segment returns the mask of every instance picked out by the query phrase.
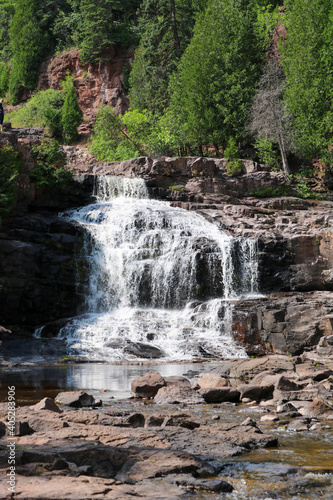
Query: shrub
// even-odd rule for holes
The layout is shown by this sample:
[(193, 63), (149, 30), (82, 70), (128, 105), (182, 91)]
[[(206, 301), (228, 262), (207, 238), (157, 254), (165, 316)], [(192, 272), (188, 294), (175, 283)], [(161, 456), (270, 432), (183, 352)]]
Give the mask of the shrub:
[(67, 90), (65, 99), (61, 114), (61, 122), (63, 130), (63, 136), (64, 142), (68, 144), (76, 141), (79, 137), (78, 131), (77, 129), (80, 124), (82, 120), (83, 115), (82, 111), (79, 106), (78, 100), (74, 84), (71, 84)]
[(239, 154), (238, 147), (234, 138), (231, 138), (228, 143), (228, 147), (225, 149), (224, 154), (225, 157), (228, 161), (226, 166), (226, 170), (227, 176), (232, 177), (238, 176), (243, 174), (245, 170), (243, 163), (239, 158)]
[(283, 196), (289, 194), (288, 190), (285, 188), (274, 188), (270, 186), (268, 186), (262, 188), (258, 190), (252, 190), (250, 191), (250, 195), (255, 197), (258, 198), (263, 198), (278, 197)]
[(279, 150), (278, 145), (274, 143), (268, 139), (258, 137), (254, 145), (257, 154), (259, 159), (259, 162), (272, 167), (272, 169), (277, 171), (281, 170), (282, 161), (281, 158), (281, 154)]
[(66, 161), (65, 160), (65, 156), (61, 150), (58, 141), (45, 137), (43, 137), (40, 145), (36, 145), (32, 147), (32, 154), (35, 161), (35, 166), (30, 173), (30, 178), (38, 185), (46, 185), (52, 187), (60, 187), (65, 185), (72, 180), (72, 175), (71, 171), (65, 168)]
[(14, 126), (37, 127), (47, 127), (52, 135), (61, 136), (62, 129), (61, 122), (61, 110), (63, 106), (65, 98), (65, 91), (57, 91), (53, 89), (49, 89), (37, 93), (31, 98), (25, 106), (10, 114), (10, 119), (13, 125)]

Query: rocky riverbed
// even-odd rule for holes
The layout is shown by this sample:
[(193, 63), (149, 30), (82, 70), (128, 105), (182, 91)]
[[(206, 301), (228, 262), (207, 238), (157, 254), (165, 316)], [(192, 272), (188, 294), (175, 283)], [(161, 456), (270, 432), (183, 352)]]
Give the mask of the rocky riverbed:
[[(134, 378), (131, 384), (132, 399), (114, 400), (110, 391), (100, 391), (101, 399), (82, 390), (59, 393), (54, 399), (46, 397), (36, 405), (17, 408), (14, 434), (16, 453), (16, 498), (55, 498), (60, 499), (107, 498), (128, 499), (134, 497), (159, 499), (218, 499), (222, 493), (228, 498), (243, 499), (266, 498), (316, 498), (320, 491), (321, 498), (329, 498), (333, 483), (333, 458), (329, 448), (333, 427), (333, 363), (315, 352), (302, 357), (268, 356), (260, 358), (222, 361), (210, 371), (165, 377), (147, 367), (145, 375)], [(7, 405), (4, 401), (1, 405), (1, 467), (4, 473), (8, 465), (8, 442), (14, 439), (8, 435)], [(304, 456), (291, 456), (279, 463), (279, 454), (286, 453), (288, 439), (293, 442), (298, 440)], [(317, 464), (317, 446), (321, 442), (325, 458)], [(2, 492), (7, 490), (5, 473), (1, 480)]]

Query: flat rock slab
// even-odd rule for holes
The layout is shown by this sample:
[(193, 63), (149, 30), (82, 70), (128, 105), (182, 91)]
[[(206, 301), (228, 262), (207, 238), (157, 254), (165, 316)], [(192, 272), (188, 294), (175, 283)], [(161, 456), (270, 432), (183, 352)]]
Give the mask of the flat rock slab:
[(197, 392), (191, 388), (184, 386), (180, 386), (170, 385), (172, 386), (161, 387), (154, 398), (154, 403), (159, 404), (199, 404), (205, 402), (204, 398)]
[(213, 370), (213, 373), (220, 375), (223, 377), (248, 379), (252, 379), (256, 375), (264, 371), (269, 371), (272, 373), (281, 373), (285, 371), (294, 371), (294, 363), (289, 357), (282, 355), (271, 355), (253, 359), (245, 359), (224, 361), (221, 365)]
[(67, 391), (58, 394), (55, 399), (56, 403), (68, 406), (77, 408), (94, 406), (95, 402), (94, 397), (90, 395), (83, 391)]
[(199, 390), (198, 392), (204, 399), (206, 403), (213, 403), (234, 402), (239, 402), (240, 398), (240, 391), (230, 387), (218, 387), (216, 388), (204, 388)]

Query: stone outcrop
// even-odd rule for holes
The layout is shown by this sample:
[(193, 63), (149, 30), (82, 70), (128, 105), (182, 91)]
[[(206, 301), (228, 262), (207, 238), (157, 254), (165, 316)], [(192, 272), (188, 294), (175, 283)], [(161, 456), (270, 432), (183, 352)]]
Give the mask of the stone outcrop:
[[(61, 498), (65, 496), (70, 499), (99, 498), (127, 499), (132, 497), (176, 499), (195, 498), (200, 494), (225, 493), (233, 491), (233, 487), (224, 473), (222, 461), (253, 449), (276, 446), (278, 439), (262, 432), (255, 422), (248, 418), (243, 422), (212, 422), (209, 416), (210, 408), (195, 417), (186, 411), (172, 411), (170, 407), (164, 407), (162, 413), (157, 413), (156, 405), (148, 405), (141, 414), (132, 412), (136, 403), (127, 403), (131, 408), (120, 412), (110, 407), (99, 410), (75, 409), (66, 409), (61, 413), (37, 410), (38, 406), (16, 408), (17, 428), (15, 439), (16, 447), (16, 486), (18, 498)], [(8, 459), (6, 446), (0, 448), (0, 471), (5, 471)], [(0, 422), (5, 427), (6, 409), (0, 408)], [(5, 485), (6, 474), (1, 474), (0, 485)], [(1, 441), (5, 445), (8, 439), (5, 435)]]
[(49, 88), (60, 89), (59, 83), (66, 78), (68, 72), (74, 76), (74, 82), (77, 92), (80, 106), (85, 116), (92, 124), (97, 112), (97, 106), (100, 104), (107, 104), (115, 108), (118, 113), (123, 113), (128, 110), (129, 101), (122, 86), (123, 74), (122, 76), (124, 64), (130, 64), (133, 59), (133, 52), (116, 46), (106, 49), (101, 60), (98, 64), (94, 64), (84, 65), (80, 60), (80, 50), (70, 50), (55, 57), (50, 56), (40, 65), (38, 84), (38, 90), (45, 90)]
[(233, 334), (235, 339), (244, 344), (249, 354), (259, 354), (264, 352), (287, 353), (294, 355), (300, 354), (305, 350), (313, 349), (320, 341), (331, 337), (333, 333), (333, 292), (316, 292), (276, 294), (251, 301), (241, 301), (237, 303), (233, 311)]

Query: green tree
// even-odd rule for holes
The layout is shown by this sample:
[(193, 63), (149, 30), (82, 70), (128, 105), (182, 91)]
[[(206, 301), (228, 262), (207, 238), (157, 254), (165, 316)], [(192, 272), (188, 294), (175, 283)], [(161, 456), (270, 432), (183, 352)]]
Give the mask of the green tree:
[(80, 4), (81, 20), (81, 34), (81, 60), (86, 63), (98, 61), (102, 50), (109, 42), (109, 30), (112, 23), (112, 0), (81, 0)]
[(38, 75), (39, 65), (43, 57), (48, 53), (49, 45), (49, 38), (48, 33), (41, 28), (39, 22), (37, 15), (40, 6), (38, 0), (17, 0), (15, 6), (15, 13), (11, 23), (10, 32), (11, 48), (13, 56), (11, 61), (12, 63), (12, 70), (9, 85), (9, 91), (14, 102), (18, 100), (20, 93), (23, 88), (33, 89), (36, 85)]
[(221, 145), (224, 150), (231, 137), (238, 142), (243, 138), (249, 105), (253, 97), (260, 70), (264, 59), (264, 52), (256, 28), (256, 12), (251, 1), (231, 0), (211, 0), (203, 16), (199, 17), (196, 24), (193, 37), (180, 62), (177, 72), (172, 79), (170, 87), (170, 122), (176, 131), (180, 145), (190, 146), (190, 152), (202, 152), (202, 145), (214, 144), (217, 154)]
[(79, 138), (78, 130), (77, 129), (80, 124), (82, 120), (83, 113), (79, 106), (78, 100), (74, 84), (71, 84), (67, 90), (65, 99), (61, 114), (61, 122), (63, 130), (63, 134), (64, 142), (68, 144), (69, 143), (73, 142)]
[(139, 46), (135, 53), (134, 61), (130, 77), (130, 92), (131, 106), (142, 110), (147, 109), (155, 113), (161, 113), (168, 106), (168, 95), (167, 90), (170, 76), (175, 70), (179, 60), (190, 40), (192, 34), (196, 11), (189, 1), (183, 0), (143, 0), (140, 11), (139, 26), (141, 37)]
[(306, 159), (317, 157), (326, 158), (329, 163), (333, 144), (333, 6), (331, 0), (287, 0), (286, 5), (286, 16), (287, 38), (282, 47), (282, 63), (286, 77), (286, 85), (285, 102), (294, 119), (294, 126), (299, 155)]
[(13, 0), (0, 0), (0, 59), (3, 63), (9, 60), (11, 56), (10, 39), (8, 35), (9, 30), (11, 21), (14, 15), (15, 10), (14, 5), (15, 5)]

